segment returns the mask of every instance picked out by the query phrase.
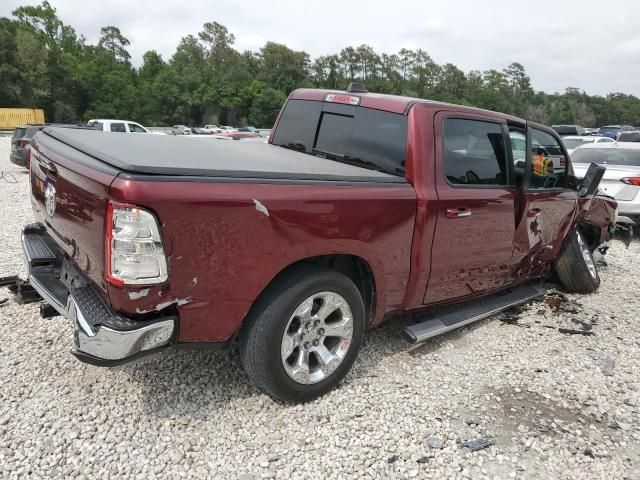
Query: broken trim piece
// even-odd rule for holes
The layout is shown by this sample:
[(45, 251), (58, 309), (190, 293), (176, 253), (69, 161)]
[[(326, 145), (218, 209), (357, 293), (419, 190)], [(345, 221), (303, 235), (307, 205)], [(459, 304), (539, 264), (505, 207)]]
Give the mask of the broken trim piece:
[(259, 201), (255, 199), (252, 199), (255, 205), (255, 207), (256, 211), (257, 211), (264, 214), (264, 215), (269, 216), (269, 213), (267, 208)]

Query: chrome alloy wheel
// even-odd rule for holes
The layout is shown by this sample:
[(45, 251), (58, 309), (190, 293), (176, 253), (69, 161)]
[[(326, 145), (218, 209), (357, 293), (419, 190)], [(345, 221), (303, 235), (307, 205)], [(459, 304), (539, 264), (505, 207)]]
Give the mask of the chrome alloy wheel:
[(353, 318), (349, 304), (342, 296), (334, 292), (325, 291), (317, 293), (309, 297), (298, 306), (286, 325), (281, 344), (281, 357), (284, 368), (289, 377), (299, 384), (315, 384), (329, 377), (343, 361), (350, 347), (353, 335)]
[(586, 265), (588, 269), (591, 276), (595, 279), (597, 278), (597, 273), (595, 263), (593, 260), (593, 258), (588, 246), (579, 232), (575, 232), (577, 233), (577, 239), (580, 250)]

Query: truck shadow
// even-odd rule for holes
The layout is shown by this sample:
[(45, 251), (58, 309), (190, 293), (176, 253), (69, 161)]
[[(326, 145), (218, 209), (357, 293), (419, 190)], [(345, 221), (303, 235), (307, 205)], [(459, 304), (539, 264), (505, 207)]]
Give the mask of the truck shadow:
[[(227, 356), (204, 350), (169, 350), (119, 368), (141, 387), (144, 414), (162, 418), (204, 419), (215, 417), (218, 409), (231, 408), (249, 398), (271, 404), (277, 409), (293, 407), (289, 404), (271, 399), (263, 392), (251, 384), (241, 365), (237, 354)], [(350, 372), (336, 390), (344, 394), (346, 390), (374, 381), (381, 363), (383, 371), (387, 371), (386, 365), (394, 359), (402, 360), (393, 364), (393, 368), (411, 369), (418, 363), (424, 361), (423, 356), (434, 354), (445, 345), (464, 343), (466, 338), (474, 329), (482, 327), (486, 320), (432, 339), (418, 345), (411, 345), (401, 337), (401, 330), (412, 322), (411, 318), (399, 317), (366, 332), (364, 342), (357, 360)]]

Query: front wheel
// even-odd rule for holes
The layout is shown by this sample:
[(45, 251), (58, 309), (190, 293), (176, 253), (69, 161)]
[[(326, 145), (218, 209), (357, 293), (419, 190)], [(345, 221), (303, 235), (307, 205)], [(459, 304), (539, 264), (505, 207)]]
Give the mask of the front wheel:
[(594, 259), (587, 243), (583, 236), (579, 231), (575, 230), (568, 236), (564, 248), (556, 259), (554, 266), (561, 283), (569, 292), (584, 293), (591, 293), (597, 290), (600, 284), (600, 279)]
[(362, 342), (365, 325), (363, 300), (358, 289), (350, 279), (339, 272), (319, 267), (303, 267), (286, 274), (271, 285), (254, 306), (241, 333), (240, 352), (242, 363), (250, 379), (258, 386), (274, 397), (286, 401), (306, 401), (327, 393), (339, 383), (352, 366)]

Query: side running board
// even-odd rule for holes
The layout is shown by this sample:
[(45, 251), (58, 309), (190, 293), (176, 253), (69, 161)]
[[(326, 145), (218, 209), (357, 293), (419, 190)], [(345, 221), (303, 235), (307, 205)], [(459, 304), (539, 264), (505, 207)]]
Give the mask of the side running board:
[(535, 285), (525, 285), (511, 288), (483, 298), (448, 307), (436, 313), (432, 312), (416, 316), (419, 323), (408, 326), (403, 331), (405, 338), (412, 343), (417, 343), (488, 317), (509, 308), (523, 304), (531, 300), (542, 297), (546, 292), (543, 287)]

